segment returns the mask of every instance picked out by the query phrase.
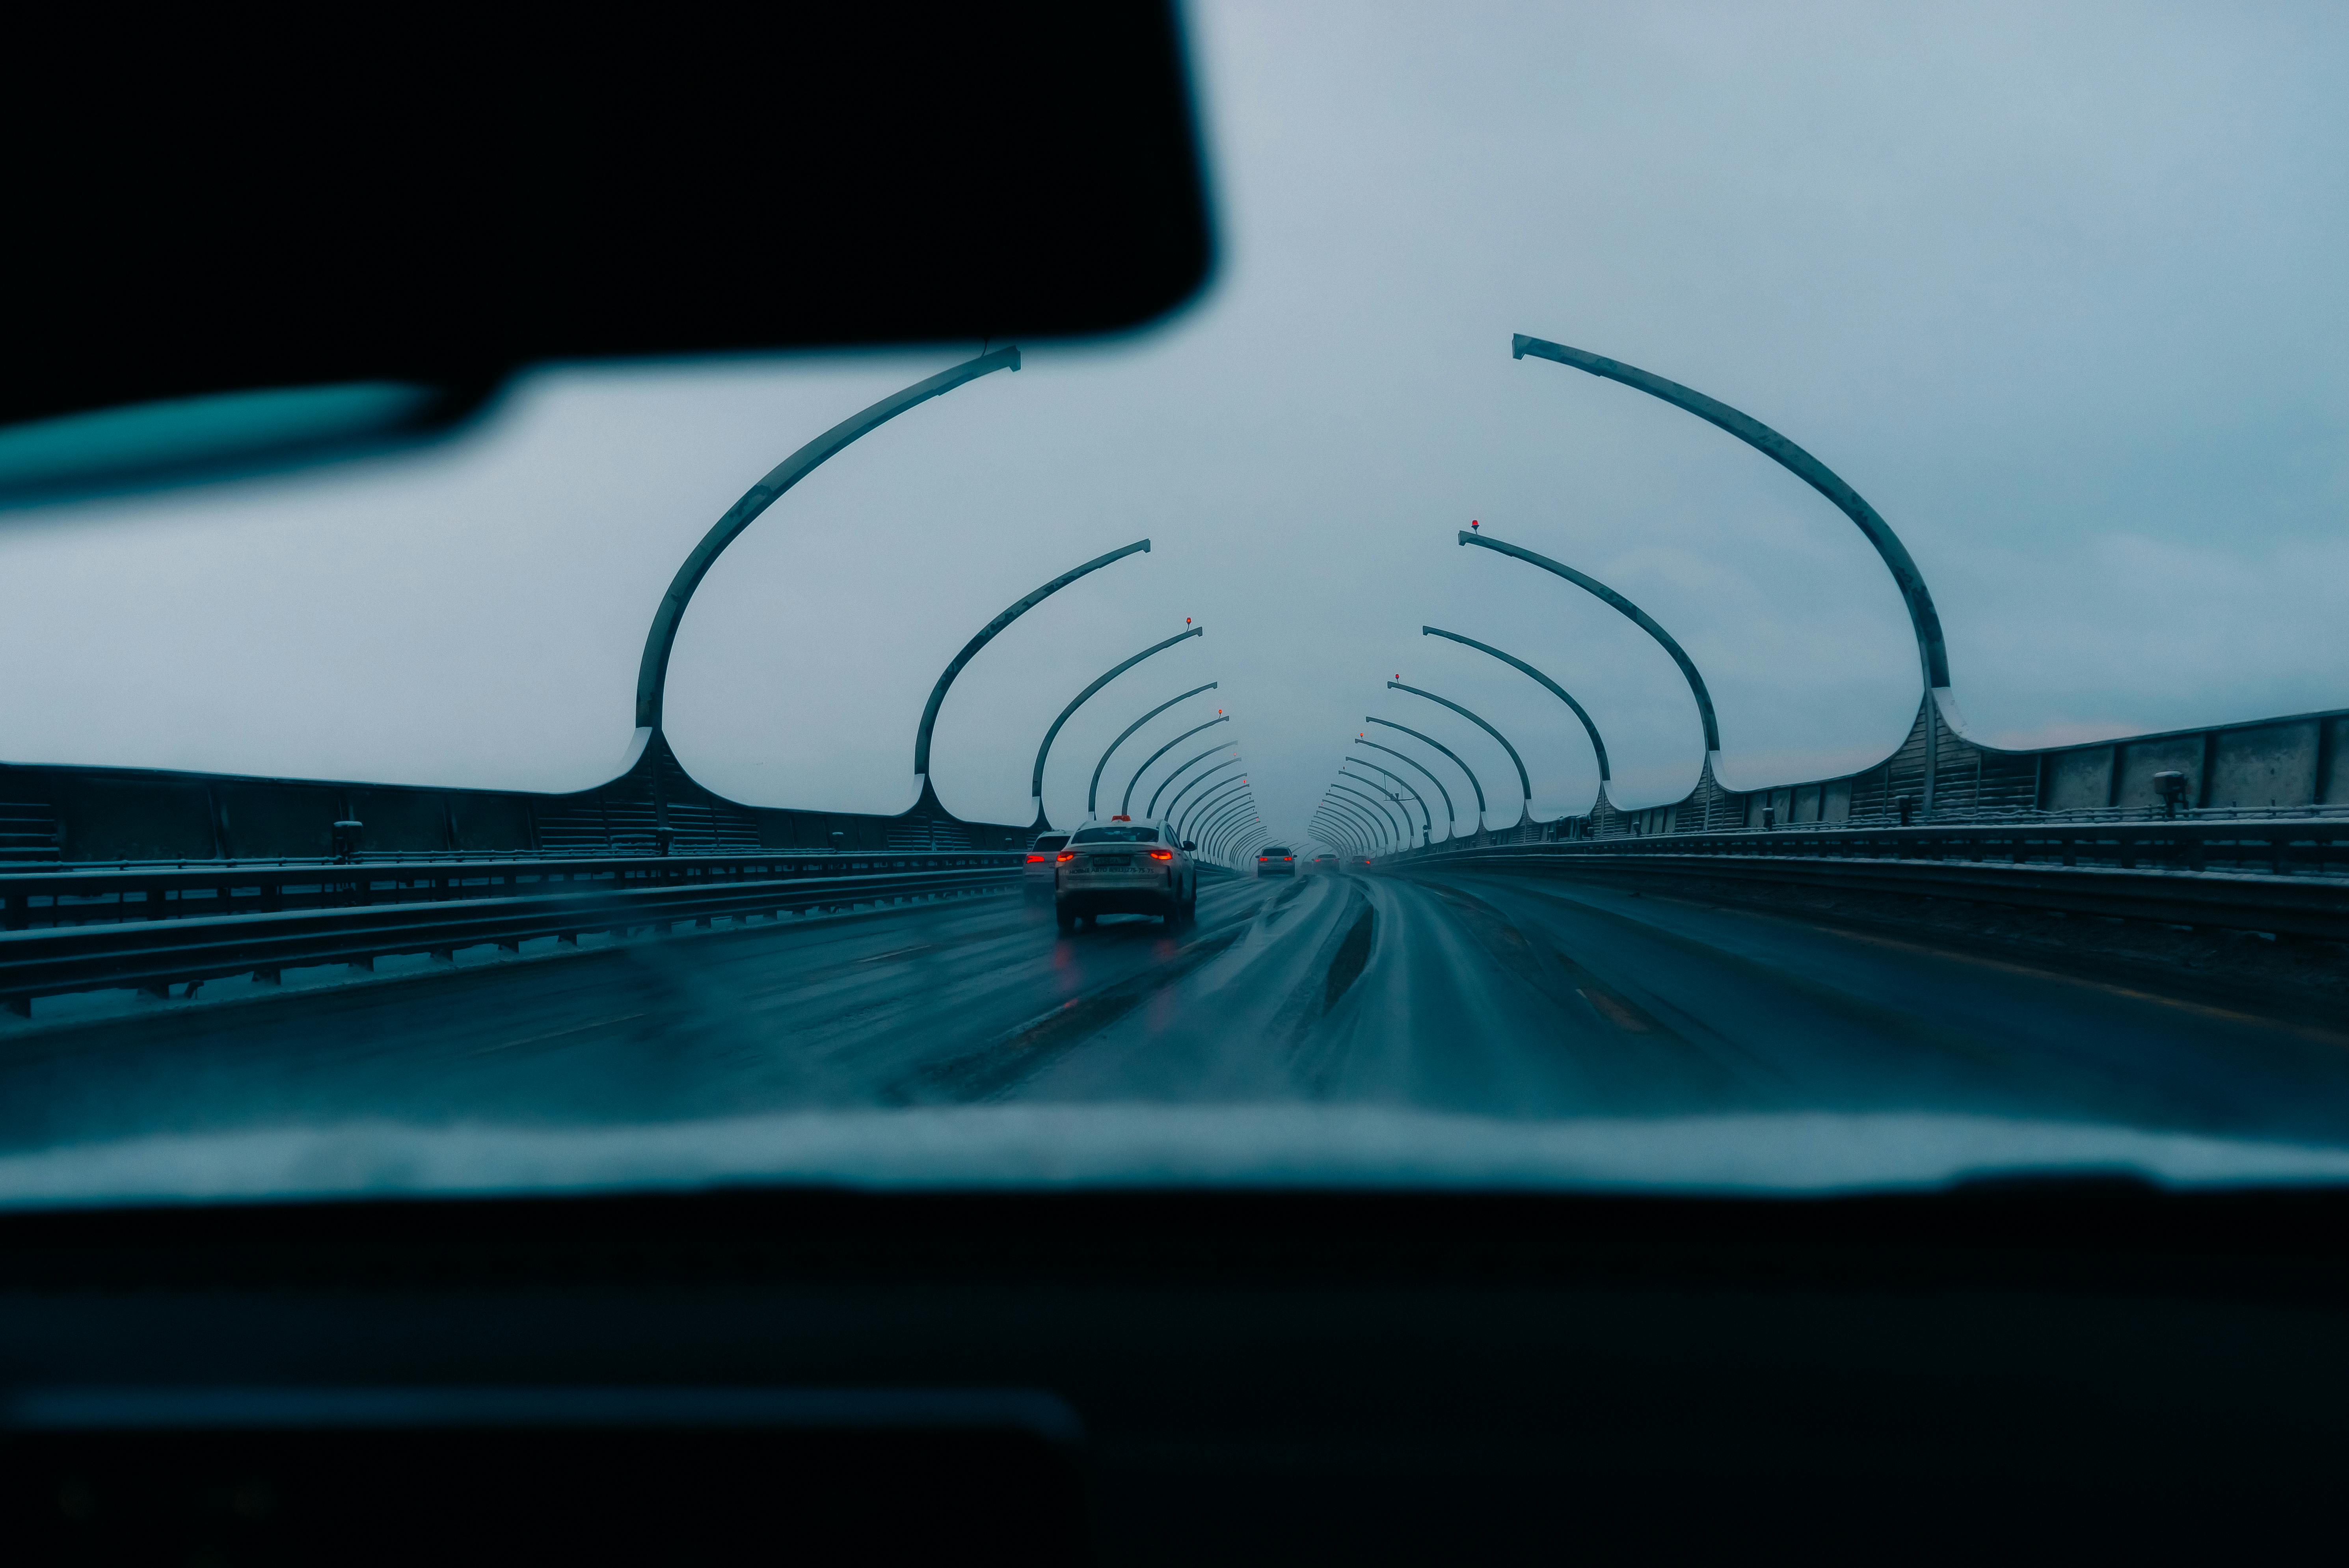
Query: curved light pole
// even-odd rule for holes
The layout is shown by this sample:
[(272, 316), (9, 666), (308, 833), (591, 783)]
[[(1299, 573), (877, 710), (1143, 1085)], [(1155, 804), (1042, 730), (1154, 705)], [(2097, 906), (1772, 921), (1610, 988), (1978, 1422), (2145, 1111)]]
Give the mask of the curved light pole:
[(1185, 787), (1169, 801), (1166, 820), (1179, 820), (1181, 804), (1185, 797), (1227, 769), (1242, 765), (1243, 758), (1235, 757), (1210, 769)]
[(1521, 659), (1482, 642), (1457, 634), (1424, 625), (1423, 634), (1445, 638), (1481, 651), (1507, 664), (1528, 676), (1566, 703), (1584, 726), (1593, 748), (1599, 777), (1599, 798), (1603, 802), (1611, 776), (1607, 751), (1594, 721), (1581, 704), (1551, 678)]
[(1180, 833), (1189, 826), (1201, 821), (1214, 804), (1226, 798), (1236, 787), (1244, 787), (1248, 779), (1244, 771), (1235, 776), (1221, 779), (1212, 787), (1205, 789), (1181, 812), (1173, 816), (1171, 820)]
[(1519, 776), (1524, 804), (1521, 808), (1520, 827), (1530, 820), (1530, 789), (1528, 776), (1516, 749), (1495, 727), (1461, 705), (1426, 691), (1392, 680), (1387, 685), (1390, 689), (1400, 689), (1437, 703), (1471, 720), (1498, 742), (1510, 758)]
[(1146, 538), (1099, 556), (1039, 587), (1004, 610), (969, 640), (941, 674), (927, 700), (918, 726), (915, 748), (915, 774), (927, 791), (931, 740), (936, 718), (952, 682), (985, 645), (1029, 610), (1054, 593), (1088, 574), (1132, 554), (1151, 551), (1151, 542)]
[[(1398, 846), (1408, 845), (1408, 816), (1399, 806), (1382, 797), (1340, 783), (1333, 783), (1331, 788), (1372, 805), (1380, 814), (1382, 824), (1388, 827)], [(1396, 830), (1385, 814), (1392, 811), (1402, 822), (1401, 830)]]
[(1191, 637), (1204, 635), (1204, 626), (1195, 626), (1149, 647), (1112, 667), (1084, 688), (1061, 711), (1040, 745), (1031, 776), (1031, 795), (1037, 805), (1036, 821), (1031, 830), (1041, 831), (1050, 827), (1041, 802), (1041, 785), (1049, 751), (1063, 726), (1083, 704), (1112, 680), (1143, 661)]
[(1414, 729), (1373, 717), (1366, 716), (1366, 722), (1398, 730), (1420, 739), (1444, 754), (1460, 767), (1472, 784), (1478, 805), (1478, 830), (1482, 831), (1486, 808), (1480, 783), (1464, 760), (1441, 742)]
[[(1432, 844), (1432, 817), (1423, 797), (1406, 780), (1378, 765), (1367, 763), (1349, 757), (1341, 764), (1341, 772), (1347, 761), (1364, 767), (1381, 775), (1406, 791), (1420, 807), (1423, 816), (1423, 846)], [(1362, 782), (1375, 783), (1377, 781), (1366, 779)]]
[(1317, 805), (1317, 811), (1329, 813), (1331, 820), (1346, 824), (1368, 845), (1373, 845), (1384, 836), (1376, 832), (1367, 815), (1361, 808), (1326, 793)]
[(1356, 821), (1373, 848), (1382, 845), (1392, 835), (1392, 824), (1375, 820), (1366, 809), (1332, 792), (1325, 792), (1322, 802), (1350, 820)]
[(1324, 807), (1317, 810), (1310, 819), (1309, 825), (1333, 835), (1339, 846), (1357, 853), (1362, 852), (1363, 847), (1357, 829), (1345, 819)]
[(1314, 820), (1315, 825), (1340, 852), (1361, 857), (1369, 854), (1369, 847), (1361, 841), (1359, 831), (1334, 817), (1317, 814)]
[(1713, 705), (1701, 674), (1682, 648), (1663, 628), (1631, 602), (1605, 584), (1545, 555), (1475, 532), (1458, 531), (1459, 543), (1487, 549), (1527, 562), (1573, 583), (1619, 611), (1655, 639), (1681, 668), (1699, 708), (1707, 758), (1711, 758), (1721, 748)]
[(1447, 841), (1452, 837), (1456, 820), (1448, 793), (1437, 776), (1414, 758), (1397, 749), (1359, 737), (1353, 744), (1380, 750), (1402, 760), (1421, 772), (1436, 787), (1447, 809)]
[(1175, 825), (1178, 837), (1196, 838), (1190, 828), (1205, 821), (1216, 808), (1233, 797), (1232, 791), (1246, 789), (1247, 782), (1246, 775), (1237, 778), (1225, 779), (1212, 789), (1203, 792), (1176, 821)]
[(1154, 793), (1144, 815), (1156, 820), (1158, 800), (1176, 779), (1198, 762), (1221, 751), (1231, 748), (1231, 742), (1210, 748), (1196, 755), (1171, 772)]
[(1229, 715), (1220, 715), (1215, 718), (1184, 732), (1164, 745), (1139, 768), (1126, 788), (1120, 808), (1121, 814), (1130, 814), (1131, 798), (1139, 779), (1148, 768), (1176, 745), (1206, 729), (1229, 721)]
[(1227, 859), (1238, 837), (1261, 823), (1252, 800), (1236, 810), (1229, 820), (1218, 824), (1212, 836), (1211, 852), (1218, 859)]
[(1089, 820), (1096, 814), (1098, 786), (1101, 776), (1110, 757), (1123, 742), (1152, 719), (1179, 703), (1207, 690), (1216, 689), (1220, 683), (1211, 682), (1172, 698), (1147, 712), (1127, 727), (1105, 750), (1096, 767), (1089, 788), (1087, 812)]
[(1938, 614), (1918, 567), (1889, 524), (1848, 484), (1805, 449), (1758, 420), (1691, 388), (1626, 364), (1573, 347), (1518, 334), (1512, 338), (1512, 358), (1521, 359), (1529, 354), (1633, 387), (1702, 418), (1770, 458), (1823, 495), (1861, 530), (1889, 571), (1909, 613), (1928, 694), (1944, 702), (1951, 685), (1945, 645)]
[(1251, 794), (1244, 790), (1240, 795), (1225, 803), (1214, 815), (1202, 822), (1197, 832), (1192, 836), (1197, 841), (1212, 844), (1218, 832), (1252, 815), (1256, 809)]
[(919, 404), (995, 370), (1019, 368), (1019, 350), (1008, 346), (960, 364), (878, 401), (800, 448), (748, 490), (712, 527), (681, 565), (657, 608), (641, 657), (636, 700), (636, 755), (662, 726), (666, 676), (677, 633), (690, 599), (719, 554), (771, 504), (822, 463), (865, 434)]

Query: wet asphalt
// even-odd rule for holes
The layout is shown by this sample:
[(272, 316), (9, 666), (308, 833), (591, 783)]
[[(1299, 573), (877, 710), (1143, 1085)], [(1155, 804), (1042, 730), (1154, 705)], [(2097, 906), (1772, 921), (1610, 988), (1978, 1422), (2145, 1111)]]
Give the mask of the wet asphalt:
[(132, 1016), (33, 1030), (0, 1042), (0, 1150), (25, 1150), (92, 1140), (383, 1119), (426, 1124), (616, 1125), (804, 1109), (1000, 1101), (1355, 1102), (1526, 1118), (1785, 1110), (1979, 1112), (2332, 1142), (2349, 1140), (2349, 1034), (1759, 913), (1567, 882), (1444, 872), (1411, 877), (1327, 873), (1204, 882), (1195, 925), (1123, 916), (1061, 935), (1047, 905), (1006, 894), (676, 936), (245, 999), (166, 1003)]

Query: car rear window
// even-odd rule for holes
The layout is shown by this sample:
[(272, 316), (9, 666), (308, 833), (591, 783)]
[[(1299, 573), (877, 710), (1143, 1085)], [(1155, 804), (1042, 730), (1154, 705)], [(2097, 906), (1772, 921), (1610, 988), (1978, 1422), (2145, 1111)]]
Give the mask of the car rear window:
[(1288, 848), (1282, 846), (1267, 846), (1260, 853), (1260, 858), (1290, 858), (1294, 852)]
[(1068, 835), (1061, 834), (1048, 834), (1038, 837), (1032, 848), (1041, 851), (1061, 849), (1069, 842)]
[(1158, 829), (1153, 826), (1107, 826), (1083, 829), (1077, 831), (1071, 841), (1076, 844), (1116, 842), (1157, 842), (1159, 838)]

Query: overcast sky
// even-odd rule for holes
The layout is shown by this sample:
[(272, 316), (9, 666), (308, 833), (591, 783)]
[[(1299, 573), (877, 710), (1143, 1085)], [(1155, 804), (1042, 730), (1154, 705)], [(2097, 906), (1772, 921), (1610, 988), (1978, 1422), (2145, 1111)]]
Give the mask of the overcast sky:
[[(1885, 571), (1851, 523), (1789, 475), (1710, 427), (1624, 387), (1507, 353), (1512, 331), (1588, 347), (1695, 387), (1774, 426), (1841, 472), (1902, 535), (1940, 603), (1960, 700), (1984, 739), (2023, 746), (2348, 705), (2349, 335), (2349, 12), (2339, 6), (1395, 6), (1205, 5), (1191, 15), (1223, 250), (1211, 291), (1170, 325), (1113, 346), (1028, 346), (1025, 370), (986, 377), (906, 415), (817, 471), (732, 546), (693, 602), (670, 672), (668, 733), (696, 778), (752, 804), (896, 811), (913, 800), (913, 733), (931, 682), (965, 640), (1013, 599), (1090, 556), (1146, 536), (1154, 543), (1034, 610), (964, 672), (938, 724), (935, 781), (963, 816), (1025, 823), (1034, 746), (1061, 705), (1102, 670), (1197, 618), (1207, 634), (1120, 678), (1061, 733), (1046, 786), (1052, 818), (1073, 820), (1099, 752), (1135, 715), (1195, 685), (1221, 682), (1129, 740), (1110, 779), (1223, 706), (1270, 825), (1295, 836), (1369, 713), (1428, 730), (1467, 758), (1503, 822), (1519, 810), (1513, 769), (1473, 726), (1381, 684), (1395, 674), (1482, 712), (1518, 743), (1543, 816), (1587, 809), (1597, 776), (1580, 726), (1524, 676), (1419, 630), (1445, 625), (1526, 657), (1580, 696), (1607, 737), (1619, 805), (1678, 799), (1702, 761), (1694, 705), (1666, 655), (1627, 621), (1551, 576), (1453, 541), (1469, 519), (1609, 582), (1681, 638), (1713, 691), (1732, 788), (1816, 778), (1878, 761), (1910, 723), (1920, 682), (1907, 619)], [(465, 438), (427, 456), (25, 514), (0, 521), (0, 758), (557, 789), (600, 783), (624, 756), (644, 629), (678, 562), (739, 494), (792, 448), (879, 396), (977, 351), (973, 343), (912, 354), (534, 374)]]

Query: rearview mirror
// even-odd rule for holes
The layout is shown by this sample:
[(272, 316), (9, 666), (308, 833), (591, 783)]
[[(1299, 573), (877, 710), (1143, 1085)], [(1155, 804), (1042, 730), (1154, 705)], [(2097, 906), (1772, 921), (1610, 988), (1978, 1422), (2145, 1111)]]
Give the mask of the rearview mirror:
[(1185, 840), (1181, 844), (1181, 849), (1185, 852), (1195, 851), (1196, 846), (1193, 841)]

